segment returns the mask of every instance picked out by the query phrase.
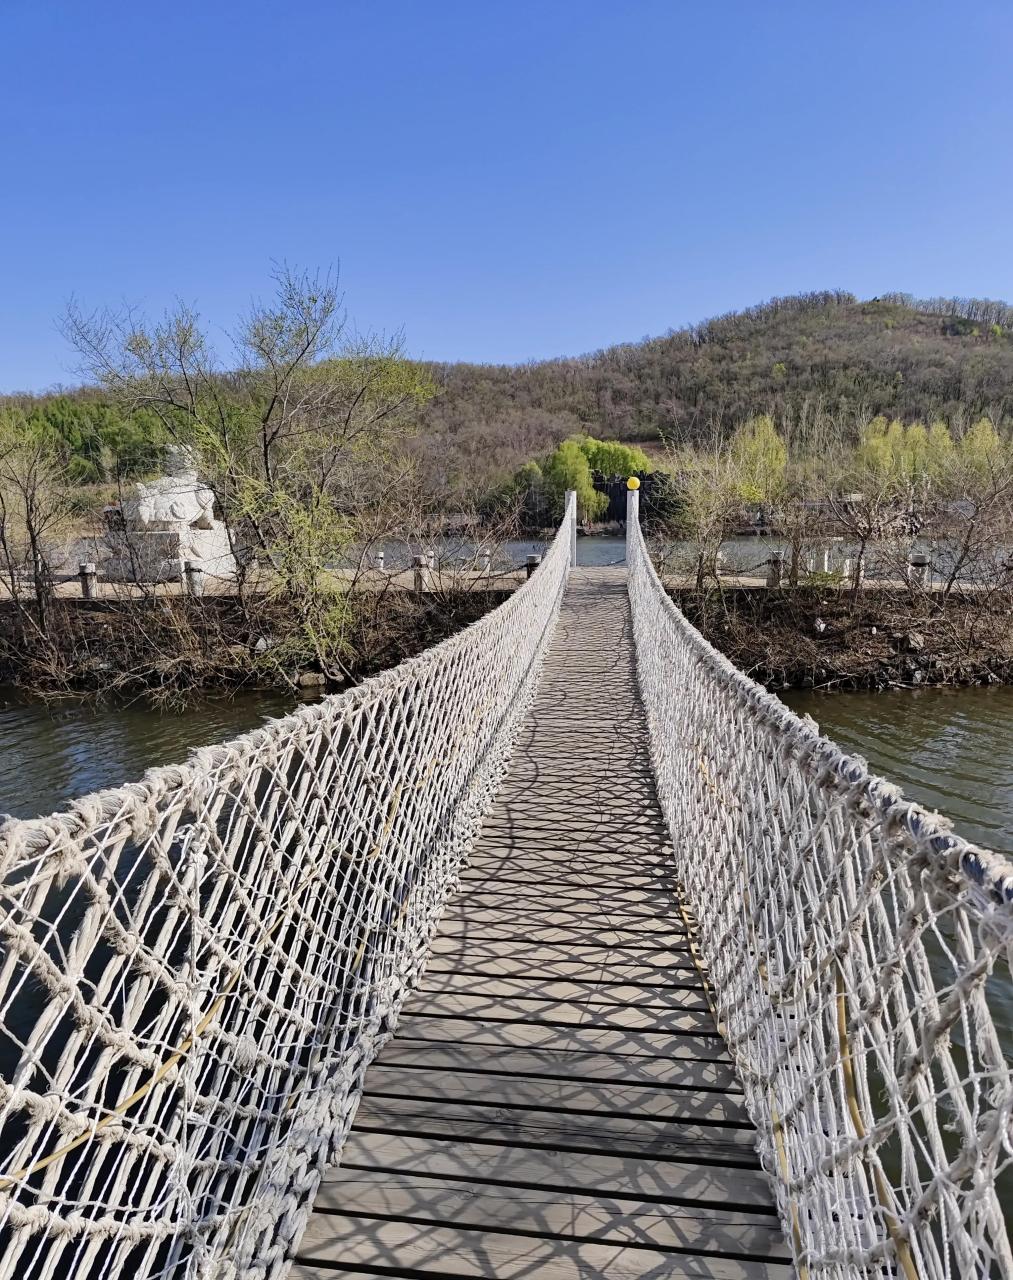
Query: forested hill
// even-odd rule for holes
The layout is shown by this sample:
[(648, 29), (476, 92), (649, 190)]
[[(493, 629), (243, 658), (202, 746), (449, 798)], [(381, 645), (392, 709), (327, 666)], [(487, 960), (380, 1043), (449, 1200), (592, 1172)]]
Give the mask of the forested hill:
[[(827, 292), (782, 298), (660, 337), (578, 356), (514, 366), (447, 364), (419, 371), (428, 387), (431, 373), (438, 393), (418, 412), (413, 443), (426, 487), (435, 500), (482, 496), (531, 459), (542, 458), (567, 436), (586, 432), (602, 440), (701, 443), (729, 433), (750, 417), (768, 412), (784, 436), (815, 419), (856, 440), (859, 424), (880, 413), (907, 422), (945, 420), (958, 436), (966, 425), (987, 414), (1008, 434), (1013, 426), (1013, 308), (1002, 303), (968, 299), (917, 301), (899, 294), (861, 302), (848, 293)], [(82, 484), (148, 474), (159, 467), (166, 438), (151, 410), (129, 411), (107, 399), (97, 387), (57, 394), (0, 398), (0, 414), (10, 404), (52, 430), (65, 443), (67, 476)]]
[(881, 413), (907, 421), (944, 419), (957, 429), (986, 412), (1009, 426), (1013, 413), (1013, 309), (1004, 303), (969, 299), (917, 301), (899, 293), (863, 302), (844, 292), (826, 292), (782, 298), (657, 338), (614, 347), (577, 358), (556, 359), (520, 366), (442, 365), (436, 371), (441, 391), (425, 410), (420, 449), (436, 483), (486, 485), (576, 431), (587, 430), (600, 437), (645, 442), (670, 437), (697, 443), (733, 429), (748, 417), (766, 411), (788, 429), (805, 415), (826, 414), (845, 432), (854, 431), (860, 418)]

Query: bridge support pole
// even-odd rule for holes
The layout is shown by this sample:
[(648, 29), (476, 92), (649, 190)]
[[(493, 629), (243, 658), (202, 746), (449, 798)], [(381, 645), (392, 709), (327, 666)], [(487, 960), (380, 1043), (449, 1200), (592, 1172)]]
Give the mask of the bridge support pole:
[(576, 490), (567, 490), (565, 494), (565, 510), (568, 514), (570, 526), (569, 530), (570, 544), (570, 566), (575, 567), (577, 563), (577, 523)]
[(626, 518), (626, 536), (628, 541), (630, 534), (630, 528), (639, 522), (639, 490), (635, 489), (627, 489)]

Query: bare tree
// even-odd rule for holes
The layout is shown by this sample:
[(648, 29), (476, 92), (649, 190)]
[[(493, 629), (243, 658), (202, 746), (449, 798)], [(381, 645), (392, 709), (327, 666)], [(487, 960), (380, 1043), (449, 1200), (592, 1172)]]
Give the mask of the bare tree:
[[(66, 479), (65, 461), (58, 441), (43, 427), (28, 420), (21, 412), (8, 409), (0, 416), (0, 554), (5, 581), (23, 626), (47, 652), (52, 649), (51, 605), (53, 593), (53, 577), (50, 558), (53, 541), (66, 529), (72, 512), (72, 494)], [(25, 609), (21, 590), (25, 579), (31, 584), (34, 612)]]
[(401, 338), (363, 337), (348, 331), (335, 278), (282, 269), (275, 272), (276, 296), (268, 303), (256, 304), (233, 332), (228, 358), (218, 356), (193, 309), (181, 304), (157, 323), (131, 312), (86, 314), (73, 305), (65, 318), (65, 332), (81, 354), (84, 370), (130, 407), (154, 411), (169, 437), (192, 450), (215, 497), (241, 565), (255, 555), (263, 564), (260, 587), (285, 600), (293, 620), (285, 646), (279, 646), (274, 661), (313, 660), (326, 675), (340, 680), (348, 609), (347, 592), (336, 592), (329, 568), (358, 537), (356, 517), (369, 499), (385, 492), (410, 426), (412, 410), (427, 399), (434, 389), (427, 371), (404, 358)]

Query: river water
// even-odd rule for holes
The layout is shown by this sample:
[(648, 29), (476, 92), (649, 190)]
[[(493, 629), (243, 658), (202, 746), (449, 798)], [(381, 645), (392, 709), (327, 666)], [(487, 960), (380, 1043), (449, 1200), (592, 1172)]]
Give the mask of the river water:
[(865, 757), (873, 770), (901, 786), (907, 796), (952, 818), (957, 834), (988, 847), (1013, 854), (1013, 687), (976, 687), (841, 693), (785, 692), (780, 697), (799, 714), (808, 713), (817, 721), (822, 732), (850, 753)]
[(293, 696), (269, 692), (242, 693), (232, 697), (209, 697), (183, 711), (160, 711), (141, 701), (119, 706), (70, 700), (47, 704), (33, 701), (9, 689), (0, 689), (0, 814), (31, 818), (64, 808), (70, 800), (99, 789), (137, 780), (148, 767), (182, 762), (191, 748), (227, 740), (293, 708)]

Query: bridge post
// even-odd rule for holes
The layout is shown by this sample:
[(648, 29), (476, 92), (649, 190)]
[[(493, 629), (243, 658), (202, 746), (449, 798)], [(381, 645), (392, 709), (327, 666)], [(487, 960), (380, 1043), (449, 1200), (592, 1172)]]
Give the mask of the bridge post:
[(639, 489), (627, 489), (626, 516), (626, 536), (628, 541), (630, 536), (630, 528), (634, 525), (639, 523)]
[(535, 554), (531, 554), (526, 556), (526, 576), (529, 580), (541, 562), (542, 556)]
[(567, 490), (565, 494), (565, 508), (570, 524), (570, 566), (575, 567), (577, 563), (577, 525), (576, 490)]

